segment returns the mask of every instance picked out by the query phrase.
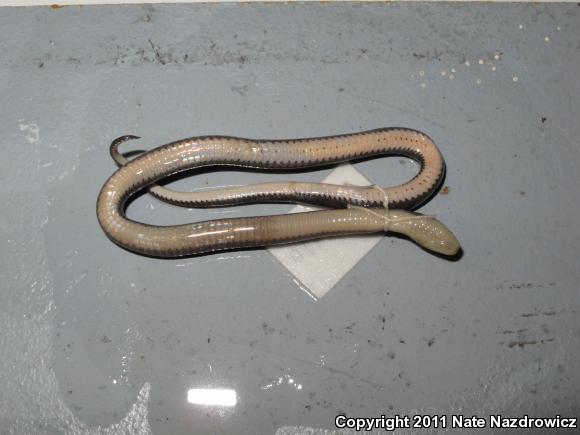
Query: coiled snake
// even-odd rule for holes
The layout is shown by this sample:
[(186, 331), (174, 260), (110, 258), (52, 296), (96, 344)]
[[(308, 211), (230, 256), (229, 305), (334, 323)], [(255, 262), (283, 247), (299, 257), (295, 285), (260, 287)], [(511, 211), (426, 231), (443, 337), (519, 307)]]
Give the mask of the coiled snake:
[[(97, 199), (97, 216), (102, 229), (113, 242), (133, 252), (158, 257), (175, 257), (226, 250), (282, 244), (326, 237), (366, 233), (393, 232), (404, 234), (425, 248), (444, 255), (455, 255), (461, 247), (454, 235), (436, 218), (407, 211), (417, 207), (436, 192), (442, 182), (445, 171), (444, 159), (434, 142), (422, 132), (404, 128), (384, 128), (360, 133), (314, 138), (283, 140), (257, 140), (220, 136), (195, 137), (172, 142), (142, 154), (129, 162), (118, 152), (118, 145), (137, 136), (122, 136), (111, 143), (111, 155), (120, 167), (104, 184)], [(273, 182), (199, 192), (179, 192), (154, 184), (164, 178), (183, 171), (204, 166), (222, 165), (275, 170), (305, 168), (360, 159), (380, 155), (401, 155), (416, 160), (421, 166), (419, 173), (410, 181), (401, 185), (388, 188), (348, 186), (303, 182)], [(300, 202), (323, 205), (334, 209), (285, 215), (219, 219), (174, 226), (156, 226), (129, 220), (125, 214), (125, 205), (131, 196), (146, 187), (160, 200), (187, 207), (206, 207), (258, 202)]]

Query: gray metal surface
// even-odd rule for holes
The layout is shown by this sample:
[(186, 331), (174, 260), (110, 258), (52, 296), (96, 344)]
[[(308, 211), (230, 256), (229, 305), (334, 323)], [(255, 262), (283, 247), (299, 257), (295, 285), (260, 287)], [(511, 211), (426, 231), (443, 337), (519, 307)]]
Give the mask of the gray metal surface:
[[(294, 427), (334, 429), (334, 415), (369, 416), (420, 413), (578, 416), (580, 407), (579, 218), (580, 8), (575, 5), (310, 4), (306, 5), (255, 5), (139, 6), (3, 9), (0, 14), (0, 205), (0, 433), (225, 433), (248, 434), (306, 433)], [(209, 134), (283, 138), (334, 134), (387, 126), (409, 126), (433, 136), (448, 161), (447, 194), (436, 196), (422, 211), (438, 215), (455, 232), (464, 246), (464, 257), (452, 263), (428, 254), (406, 240), (386, 238), (317, 303), (301, 291), (290, 275), (266, 249), (174, 260), (149, 259), (122, 250), (106, 239), (95, 218), (95, 199), (102, 184), (115, 168), (106, 150), (111, 139), (130, 132), (145, 138), (134, 147), (149, 148), (180, 137)], [(179, 210), (144, 195), (131, 204), (129, 216), (154, 223), (186, 222), (227, 213), (245, 215), (288, 211), (289, 206), (264, 205), (225, 210)], [(330, 170), (280, 175), (230, 171), (210, 172), (175, 182), (182, 188), (293, 178), (321, 180)], [(417, 167), (396, 157), (359, 163), (355, 167), (375, 183), (392, 184), (411, 177)], [(186, 402), (189, 388), (236, 389), (237, 405), (229, 408), (200, 407)]]

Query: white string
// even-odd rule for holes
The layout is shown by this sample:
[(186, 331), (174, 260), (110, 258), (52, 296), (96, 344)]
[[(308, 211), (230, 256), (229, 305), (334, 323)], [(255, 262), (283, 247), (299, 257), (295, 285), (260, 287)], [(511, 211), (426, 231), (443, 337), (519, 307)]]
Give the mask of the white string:
[(411, 220), (425, 220), (434, 218), (436, 216), (426, 215), (419, 215), (394, 218), (390, 216), (389, 201), (388, 192), (379, 185), (375, 184), (369, 187), (371, 187), (377, 190), (382, 194), (383, 198), (383, 205), (385, 210), (384, 214), (379, 213), (371, 208), (366, 207), (356, 206), (349, 205), (348, 207), (354, 209), (360, 209), (384, 221), (384, 231), (387, 232), (389, 231), (389, 224), (395, 222), (401, 222)]

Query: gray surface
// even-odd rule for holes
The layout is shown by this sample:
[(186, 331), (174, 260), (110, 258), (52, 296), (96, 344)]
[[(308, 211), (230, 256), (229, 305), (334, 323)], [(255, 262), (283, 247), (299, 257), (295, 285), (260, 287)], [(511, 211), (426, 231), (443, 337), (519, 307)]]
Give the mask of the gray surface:
[[(281, 427), (301, 426), (332, 429), (335, 413), (370, 416), (408, 412), (578, 416), (580, 404), (580, 325), (578, 321), (579, 185), (580, 8), (575, 5), (308, 5), (228, 5), (3, 9), (0, 18), (0, 171), (2, 175), (0, 226), (0, 433), (212, 433), (271, 434)], [(403, 239), (385, 239), (318, 303), (308, 298), (266, 249), (177, 260), (157, 260), (130, 254), (108, 241), (96, 223), (95, 200), (102, 183), (115, 168), (106, 151), (109, 141), (124, 133), (137, 133), (145, 138), (134, 147), (149, 148), (180, 137), (213, 133), (255, 137), (294, 137), (340, 133), (394, 125), (422, 129), (436, 140), (447, 159), (449, 194), (436, 196), (422, 211), (436, 214), (458, 235), (466, 253), (459, 262), (448, 262), (430, 255)], [(185, 222), (217, 215), (219, 211), (181, 211), (143, 195), (130, 208), (130, 216), (150, 222)], [(187, 389), (204, 386), (230, 388), (238, 392), (238, 406), (228, 410), (199, 409), (186, 403)], [(417, 167), (395, 157), (355, 165), (370, 180), (387, 185), (407, 179)], [(285, 176), (226, 171), (209, 173), (177, 182), (183, 188), (264, 180)], [(264, 205), (233, 210), (238, 215), (279, 212), (289, 207)], [(322, 179), (329, 170), (296, 175), (296, 179)], [(455, 69), (454, 81), (440, 74)]]

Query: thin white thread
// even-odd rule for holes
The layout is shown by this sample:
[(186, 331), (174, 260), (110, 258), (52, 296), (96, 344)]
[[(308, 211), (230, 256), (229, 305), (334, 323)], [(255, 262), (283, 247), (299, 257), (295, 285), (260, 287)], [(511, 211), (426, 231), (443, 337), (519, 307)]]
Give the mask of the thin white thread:
[(389, 223), (402, 222), (412, 220), (426, 220), (435, 218), (435, 216), (429, 215), (420, 215), (392, 218), (390, 215), (389, 203), (389, 199), (387, 191), (378, 185), (375, 184), (369, 187), (371, 187), (380, 192), (383, 196), (383, 205), (385, 210), (385, 214), (381, 214), (371, 208), (364, 207), (358, 206), (353, 206), (349, 205), (348, 207), (354, 209), (360, 209), (384, 221), (384, 225), (383, 228), (385, 232), (389, 231)]

